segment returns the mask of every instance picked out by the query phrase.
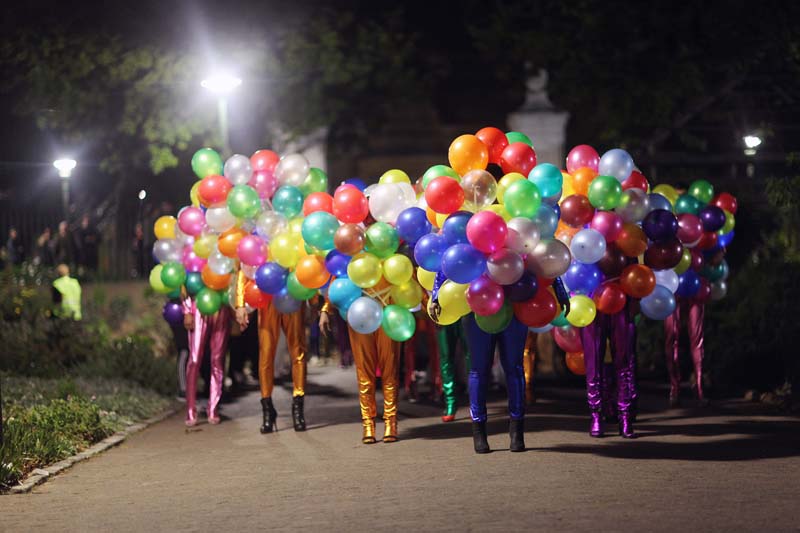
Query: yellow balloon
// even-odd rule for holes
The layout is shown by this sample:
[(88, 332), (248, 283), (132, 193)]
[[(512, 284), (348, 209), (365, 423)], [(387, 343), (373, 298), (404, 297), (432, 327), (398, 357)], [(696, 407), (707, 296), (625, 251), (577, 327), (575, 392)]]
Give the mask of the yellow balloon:
[(390, 291), (390, 296), (393, 303), (407, 309), (412, 309), (420, 304), (423, 295), (422, 290), (419, 284), (412, 280), (409, 281), (400, 285), (393, 285)]
[(151, 271), (149, 277), (149, 281), (151, 286), (155, 292), (162, 294), (166, 294), (173, 291), (172, 289), (165, 286), (161, 279), (161, 273), (164, 265), (158, 264)]
[(527, 178), (520, 173), (513, 172), (508, 174), (504, 175), (498, 183), (497, 188), (497, 201), (502, 204), (505, 191), (511, 184), (515, 182)]
[(217, 244), (218, 236), (210, 233), (208, 234), (204, 234), (196, 239), (193, 245), (193, 252), (199, 257), (207, 259), (214, 250)]
[(288, 231), (294, 234), (301, 235), (302, 225), (305, 217), (297, 217), (292, 219), (288, 223)]
[(462, 316), (470, 312), (471, 309), (466, 299), (466, 292), (470, 284), (459, 284), (447, 279), (442, 285), (439, 290), (438, 297), (439, 302), (442, 308), (442, 312), (451, 312)]
[(191, 205), (195, 207), (200, 207), (200, 202), (199, 195), (198, 191), (201, 181), (197, 181), (191, 188), (190, 193), (190, 197)]
[(299, 251), (296, 245), (298, 241), (297, 236), (287, 231), (279, 234), (274, 237), (270, 243), (269, 248), (270, 255), (273, 261), (277, 262), (281, 266), (285, 268), (291, 268), (295, 266), (300, 257)]
[(380, 282), (382, 275), (381, 261), (375, 256), (369, 253), (361, 253), (353, 256), (347, 268), (347, 274), (349, 279), (357, 286), (363, 288), (370, 288), (376, 285)]
[(439, 315), (438, 320), (434, 320), (431, 314), (431, 307), (429, 304), (427, 311), (430, 318), (437, 324), (443, 326), (450, 325), (458, 321), (462, 316), (456, 313), (451, 310), (442, 308), (442, 309)]
[(417, 267), (417, 279), (420, 285), (424, 288), (429, 291), (433, 290), (436, 274), (435, 272), (427, 271), (421, 267)]
[(566, 318), (569, 323), (576, 327), (584, 327), (592, 323), (596, 315), (596, 307), (594, 301), (590, 298), (584, 295), (574, 295), (570, 300), (570, 311)]
[(673, 187), (667, 184), (660, 184), (653, 188), (652, 192), (655, 193), (660, 194), (668, 199), (670, 203), (674, 205), (680, 195)]
[(491, 211), (497, 214), (503, 218), (507, 222), (513, 218), (508, 212), (503, 205), (497, 204), (493, 204), (483, 209), (487, 211)]
[(575, 190), (574, 190), (572, 178), (571, 174), (562, 171), (562, 176), (563, 180), (561, 200), (571, 195), (575, 194)]
[(443, 224), (448, 217), (449, 215), (450, 214), (446, 214), (436, 213), (436, 226), (440, 228), (443, 227)]
[(411, 181), (407, 173), (401, 170), (397, 169), (393, 169), (386, 172), (380, 177), (379, 182), (380, 184), (393, 183), (406, 183), (410, 185)]
[(383, 263), (383, 275), (388, 282), (395, 285), (400, 285), (410, 280), (413, 275), (413, 265), (409, 258), (401, 254), (396, 254), (387, 258)]
[(157, 239), (175, 239), (175, 234), (176, 218), (172, 216), (161, 216), (156, 221), (154, 225), (154, 232)]

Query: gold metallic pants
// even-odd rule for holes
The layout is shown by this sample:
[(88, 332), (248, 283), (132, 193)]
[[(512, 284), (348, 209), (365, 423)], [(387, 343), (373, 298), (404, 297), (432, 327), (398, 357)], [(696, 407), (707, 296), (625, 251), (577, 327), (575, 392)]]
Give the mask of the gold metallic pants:
[(304, 396), (304, 390), (306, 382), (305, 335), (303, 320), (303, 308), (291, 314), (280, 314), (272, 304), (264, 308), (260, 309), (258, 313), (259, 371), (259, 379), (262, 399), (271, 397), (274, 386), (274, 364), (279, 336), (279, 327), (284, 333), (292, 364), (293, 396)]
[(397, 414), (399, 360), (400, 352), (398, 343), (390, 339), (381, 328), (370, 334), (360, 334), (348, 326), (350, 341), (356, 368), (359, 390), (359, 397), (362, 419), (373, 419), (377, 413), (375, 396), (376, 390), (376, 367), (381, 368), (384, 402), (384, 419), (394, 418)]
[(525, 381), (526, 401), (529, 403), (533, 401), (533, 385), (538, 334), (529, 331), (526, 341), (523, 354), (523, 366)]

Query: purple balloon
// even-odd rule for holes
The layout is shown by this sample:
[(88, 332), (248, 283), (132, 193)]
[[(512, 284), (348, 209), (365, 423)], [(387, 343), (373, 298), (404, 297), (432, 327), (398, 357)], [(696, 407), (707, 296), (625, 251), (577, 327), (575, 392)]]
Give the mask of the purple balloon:
[(286, 287), (286, 283), (289, 271), (283, 268), (279, 264), (272, 262), (266, 262), (257, 269), (255, 276), (256, 284), (261, 291), (270, 294), (276, 294)]
[(171, 326), (177, 326), (183, 323), (183, 312), (182, 305), (175, 301), (169, 301), (163, 306), (162, 316)]
[(526, 301), (534, 297), (538, 289), (538, 282), (536, 277), (526, 271), (520, 279), (513, 283), (505, 286), (504, 287), (505, 294), (507, 299), (513, 302), (519, 302)]
[(678, 229), (678, 221), (674, 214), (669, 211), (661, 209), (657, 209), (652, 211), (646, 216), (642, 222), (642, 228), (649, 239), (656, 242), (663, 242), (668, 241), (675, 237)]
[(347, 267), (351, 259), (351, 257), (336, 250), (332, 250), (326, 255), (325, 262), (327, 271), (337, 277), (347, 276)]
[(710, 232), (715, 232), (721, 229), (724, 225), (726, 221), (726, 216), (724, 212), (721, 208), (711, 205), (713, 206), (707, 206), (700, 211), (698, 215), (702, 223), (704, 230)]
[(604, 277), (596, 264), (588, 264), (577, 261), (573, 261), (567, 271), (562, 278), (563, 282), (566, 284), (570, 291), (581, 294), (589, 295), (598, 287)]

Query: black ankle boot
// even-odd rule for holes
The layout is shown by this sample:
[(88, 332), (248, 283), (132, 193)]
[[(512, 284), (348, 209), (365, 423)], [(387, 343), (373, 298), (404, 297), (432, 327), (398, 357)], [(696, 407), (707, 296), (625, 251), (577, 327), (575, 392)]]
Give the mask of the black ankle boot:
[(525, 451), (524, 434), (524, 419), (511, 419), (509, 427), (510, 441), (510, 452), (520, 452)]
[(263, 418), (263, 422), (260, 430), (261, 434), (270, 433), (277, 430), (276, 422), (277, 414), (272, 402), (271, 397), (267, 398), (262, 398), (261, 401)]
[(485, 422), (473, 422), (473, 433), (474, 449), (476, 453), (483, 454), (491, 452), (487, 439), (486, 424)]
[(306, 431), (306, 423), (304, 417), (304, 396), (293, 396), (292, 411), (292, 416), (294, 428), (295, 431)]

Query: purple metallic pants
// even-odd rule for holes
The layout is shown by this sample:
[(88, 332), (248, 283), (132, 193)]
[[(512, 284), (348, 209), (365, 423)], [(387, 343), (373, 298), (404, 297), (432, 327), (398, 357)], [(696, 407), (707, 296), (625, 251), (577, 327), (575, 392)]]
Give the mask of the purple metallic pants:
[(695, 371), (695, 382), (698, 398), (702, 400), (704, 396), (702, 388), (702, 367), (704, 355), (704, 305), (693, 301), (680, 300), (673, 313), (664, 321), (665, 335), (665, 347), (667, 366), (671, 384), (671, 395), (677, 396), (680, 386), (680, 373), (679, 350), (681, 316), (688, 316), (688, 329), (690, 348)]
[(590, 409), (599, 413), (603, 408), (604, 387), (610, 387), (610, 379), (603, 380), (603, 361), (605, 353), (606, 341), (610, 339), (616, 382), (616, 407), (620, 413), (629, 413), (637, 395), (635, 379), (635, 352), (634, 348), (635, 326), (627, 311), (623, 311), (614, 315), (597, 314), (595, 321), (581, 330), (586, 371), (587, 398)]

